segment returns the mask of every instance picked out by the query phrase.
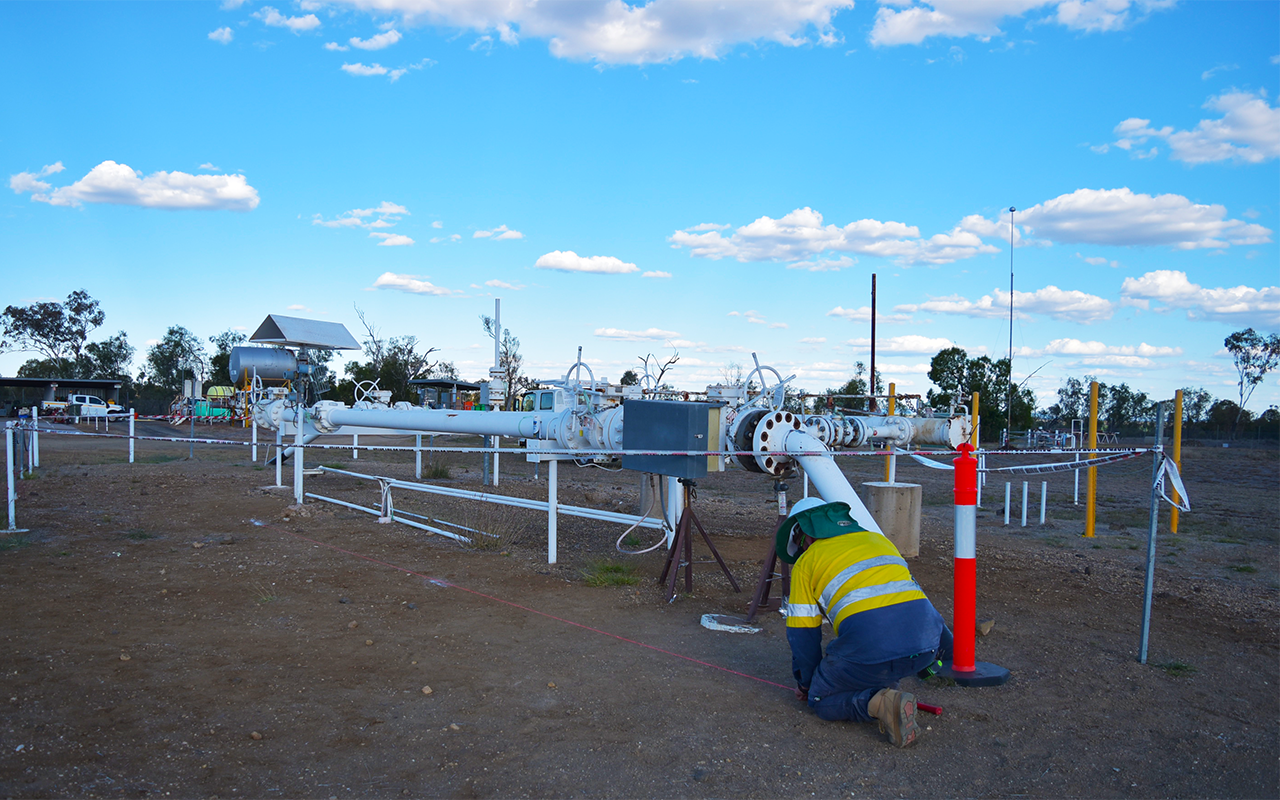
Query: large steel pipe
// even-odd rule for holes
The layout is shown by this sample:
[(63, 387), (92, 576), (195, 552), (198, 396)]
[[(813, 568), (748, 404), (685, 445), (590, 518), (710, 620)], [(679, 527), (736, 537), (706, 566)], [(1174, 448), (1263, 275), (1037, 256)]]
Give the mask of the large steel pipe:
[[(882, 529), (853, 489), (824, 445), (810, 434), (801, 430), (790, 430), (783, 439), (783, 449), (798, 463), (808, 476), (811, 483), (823, 500), (830, 502), (845, 502), (850, 506), (852, 515), (858, 523), (868, 530), (883, 534)], [(805, 455), (817, 451), (820, 455)]]
[(953, 449), (969, 438), (970, 422), (964, 417), (940, 418), (881, 416), (807, 415), (801, 418), (804, 426), (815, 438), (829, 446), (857, 448), (868, 441), (877, 441), (899, 446), (910, 444), (947, 447)]
[(439, 433), (455, 433), (504, 436), (515, 438), (553, 438), (544, 434), (543, 416), (521, 412), (440, 410), (428, 409), (351, 409), (337, 403), (320, 402), (312, 410), (317, 428), (323, 432), (333, 432), (345, 425)]

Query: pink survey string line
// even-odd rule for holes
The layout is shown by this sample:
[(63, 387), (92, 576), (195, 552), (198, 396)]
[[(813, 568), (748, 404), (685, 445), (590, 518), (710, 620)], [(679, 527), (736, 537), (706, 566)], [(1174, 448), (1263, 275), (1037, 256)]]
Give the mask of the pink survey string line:
[(283, 533), (304, 541), (421, 578), (437, 586), (457, 589), (461, 591), (569, 625), (632, 644), (710, 668), (780, 688), (789, 692), (794, 691), (791, 687), (684, 655), (544, 612), (417, 572), (401, 566), (346, 549), (256, 520), (250, 520), (254, 525)]

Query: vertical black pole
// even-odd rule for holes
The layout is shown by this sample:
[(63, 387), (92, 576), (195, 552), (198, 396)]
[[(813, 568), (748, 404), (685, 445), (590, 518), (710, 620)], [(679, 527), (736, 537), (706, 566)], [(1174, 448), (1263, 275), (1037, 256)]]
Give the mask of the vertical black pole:
[(870, 318), (871, 328), (870, 361), (870, 371), (868, 379), (868, 394), (873, 396), (870, 402), (870, 409), (873, 413), (878, 408), (874, 397), (876, 393), (875, 386), (875, 379), (876, 369), (875, 365), (876, 343), (876, 276), (874, 272), (871, 276), (871, 313)]

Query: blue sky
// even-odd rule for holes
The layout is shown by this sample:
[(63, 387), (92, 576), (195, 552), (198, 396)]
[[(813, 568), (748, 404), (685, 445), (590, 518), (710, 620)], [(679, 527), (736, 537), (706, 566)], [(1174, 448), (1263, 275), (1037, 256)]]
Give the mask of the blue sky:
[[(471, 379), (484, 375), (493, 353), (477, 319), (501, 296), (503, 324), (520, 338), (529, 374), (554, 379), (574, 361), (578, 345), (597, 375), (616, 379), (645, 353), (681, 355), (671, 379), (689, 390), (720, 380), (730, 361), (750, 366), (752, 351), (811, 391), (841, 385), (868, 355), (870, 274), (878, 275), (878, 367), (903, 392), (925, 392), (929, 358), (944, 346), (1002, 358), (1008, 349), (1009, 207), (1015, 212), (1015, 369), (1047, 404), (1064, 377), (1091, 374), (1165, 398), (1187, 384), (1234, 399), (1236, 377), (1221, 340), (1241, 327), (1280, 331), (1280, 109), (1280, 3), (985, 0), (913, 2), (540, 2), (421, 0), (292, 3), (0, 3), (0, 64), (7, 75), (0, 155), (10, 185), (0, 204), (4, 304), (59, 298), (84, 287), (108, 315), (96, 339), (124, 329), (139, 352), (177, 323), (206, 338), (230, 327), (251, 330), (270, 312), (338, 321), (360, 336), (356, 305), (388, 335), (416, 335)], [(1255, 392), (1252, 411), (1280, 401), (1274, 376)], [(30, 354), (0, 354), (0, 372), (11, 374)]]

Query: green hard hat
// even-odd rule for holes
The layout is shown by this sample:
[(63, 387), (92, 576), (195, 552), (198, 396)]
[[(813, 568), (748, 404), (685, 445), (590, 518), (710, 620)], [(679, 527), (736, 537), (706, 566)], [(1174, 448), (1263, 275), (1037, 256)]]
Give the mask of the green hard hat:
[(795, 504), (790, 513), (779, 527), (776, 534), (775, 549), (779, 558), (789, 564), (793, 564), (799, 559), (802, 536), (810, 536), (816, 539), (830, 538), (846, 534), (867, 531), (851, 517), (849, 504), (842, 502), (826, 503), (817, 498), (805, 498)]

